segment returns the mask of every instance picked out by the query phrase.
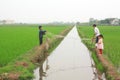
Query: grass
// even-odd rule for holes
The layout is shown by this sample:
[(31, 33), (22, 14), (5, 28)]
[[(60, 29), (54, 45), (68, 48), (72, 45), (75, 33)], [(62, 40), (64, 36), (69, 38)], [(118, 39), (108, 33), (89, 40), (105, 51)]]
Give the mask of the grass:
[[(97, 56), (93, 50), (95, 44), (88, 40), (85, 40), (83, 41), (86, 45), (91, 51), (92, 55), (91, 55), (94, 60), (95, 63), (98, 70), (102, 73), (105, 71), (104, 67), (103, 67), (101, 62), (98, 60)], [(80, 33), (81, 38), (86, 38), (91, 39), (93, 36), (93, 31), (92, 27), (84, 26), (79, 26), (78, 29), (79, 35)]]
[[(120, 26), (101, 26), (97, 27), (100, 29), (101, 34), (103, 34), (104, 38), (104, 54), (103, 55), (108, 58), (109, 61), (113, 63), (116, 68), (119, 68), (120, 66), (120, 57), (119, 59), (120, 53), (120, 47), (119, 43), (120, 39), (119, 34), (120, 36)], [(80, 27), (78, 28), (80, 32), (83, 36), (81, 37), (86, 37), (91, 39), (93, 35), (93, 28), (91, 27)], [(91, 42), (86, 41), (85, 43), (86, 43), (90, 45)]]
[(114, 64), (116, 68), (119, 68), (120, 66), (120, 57), (119, 59), (120, 53), (120, 47), (119, 43), (120, 39), (119, 34), (120, 36), (120, 27), (118, 26), (111, 26), (107, 27), (109, 26), (103, 26), (105, 27), (100, 27), (100, 29), (102, 32), (104, 36), (104, 43), (105, 47), (104, 52), (105, 56), (107, 56), (109, 60), (110, 61)]
[[(11, 46), (9, 47), (15, 47), (15, 50), (13, 51), (16, 51), (18, 45), (16, 45), (19, 44), (21, 44), (18, 46), (22, 46), (21, 47), (16, 53), (20, 53), (18, 54), (14, 54), (15, 56), (11, 55), (7, 56), (4, 55), (7, 55), (8, 53), (7, 52), (3, 54), (1, 54), (1, 51), (0, 54), (1, 55), (0, 58), (1, 59), (2, 59), (1, 57), (4, 56), (3, 61), (4, 59), (6, 62), (7, 63), (1, 62), (2, 67), (1, 65), (0, 70), (0, 79), (5, 79), (9, 80), (9, 74), (16, 74), (14, 75), (18, 74), (19, 76), (19, 80), (30, 80), (34, 77), (33, 74), (33, 70), (37, 67), (36, 63), (36, 59), (40, 59), (40, 60), (44, 58), (46, 52), (49, 53), (59, 44), (62, 39), (61, 37), (60, 39), (55, 37), (55, 35), (63, 35), (63, 36), (67, 34), (71, 28), (72, 27), (67, 27), (70, 25), (42, 25), (44, 26), (43, 29), (47, 31), (46, 35), (44, 37), (44, 42), (46, 42), (46, 38), (49, 38), (50, 40), (50, 44), (49, 44), (50, 46), (48, 50), (46, 50), (43, 48), (38, 46), (39, 42), (38, 41), (38, 25), (1, 25), (0, 28), (2, 35), (7, 33), (7, 29), (11, 31), (11, 34), (6, 35), (6, 38)], [(14, 37), (10, 39), (12, 39), (14, 40), (12, 44), (10, 44), (9, 40), (7, 39), (9, 36)], [(24, 43), (20, 40), (26, 40), (28, 41), (25, 41), (27, 45), (27, 46), (25, 45), (20, 45), (22, 44)], [(27, 50), (26, 51), (24, 48), (28, 46), (28, 45), (32, 47)], [(9, 56), (12, 57), (12, 60), (6, 60)], [(15, 45), (14, 46), (12, 45), (15, 41), (18, 44)], [(22, 50), (23, 48), (24, 50), (23, 53), (18, 52), (21, 50)], [(24, 63), (28, 65), (26, 67), (22, 64), (20, 63)], [(31, 44), (33, 41), (34, 45), (30, 45), (29, 44)], [(13, 38), (19, 38), (17, 42), (16, 39)], [(7, 49), (3, 48), (3, 51)], [(27, 33), (29, 34), (25, 34), (26, 33), (26, 31), (28, 31)], [(12, 36), (12, 35), (16, 35), (17, 36)], [(3, 39), (1, 40), (0, 41), (5, 40)], [(13, 54), (13, 53), (9, 53), (9, 54)], [(24, 33), (24, 34), (25, 35), (21, 34)], [(13, 50), (9, 51), (12, 52), (12, 51)], [(20, 34), (15, 34), (18, 33)], [(4, 38), (4, 36), (2, 37)], [(24, 37), (24, 39), (22, 38)], [(25, 36), (26, 35), (26, 38)], [(8, 46), (7, 47), (8, 49)], [(43, 50), (40, 50), (41, 49)]]
[[(27, 52), (39, 44), (38, 37), (38, 25), (0, 25), (0, 65), (1, 67), (6, 65), (11, 62), (15, 60), (18, 56), (26, 54)], [(64, 30), (65, 28), (66, 30), (66, 25), (60, 25), (56, 26), (52, 25), (43, 25), (43, 29), (47, 31), (46, 35), (44, 37), (44, 41), (47, 37), (50, 38), (57, 34), (61, 34), (59, 33)]]

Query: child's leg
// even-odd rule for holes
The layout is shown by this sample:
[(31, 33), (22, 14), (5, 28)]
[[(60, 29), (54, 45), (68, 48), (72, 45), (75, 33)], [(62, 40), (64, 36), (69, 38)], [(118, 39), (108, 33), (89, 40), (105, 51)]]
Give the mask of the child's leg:
[(98, 55), (99, 53), (99, 49), (97, 48), (95, 48), (95, 50), (97, 53)]
[(99, 49), (99, 52), (101, 55), (103, 51), (101, 50), (103, 49)]

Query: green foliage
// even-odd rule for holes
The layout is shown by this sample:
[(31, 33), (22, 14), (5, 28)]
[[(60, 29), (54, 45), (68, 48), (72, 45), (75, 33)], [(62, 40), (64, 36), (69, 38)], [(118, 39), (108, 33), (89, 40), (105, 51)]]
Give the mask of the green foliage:
[[(0, 25), (0, 65), (1, 67), (6, 65), (10, 62), (14, 61), (17, 57), (23, 55), (36, 46), (39, 45), (38, 34), (38, 30), (39, 32), (38, 27), (40, 25)], [(50, 38), (55, 36), (53, 35), (59, 34), (62, 30), (66, 29), (66, 25), (43, 25), (43, 30), (46, 30), (47, 32), (45, 36), (44, 37), (44, 42), (46, 38)]]
[(102, 74), (105, 70), (105, 69), (102, 65), (100, 61), (98, 59), (95, 53), (92, 53), (92, 58), (93, 58), (96, 65), (97, 69), (100, 69), (98, 70), (102, 72)]
[[(3, 45), (0, 45), (0, 47), (3, 47), (4, 45), (4, 48), (1, 48), (0, 57), (0, 75), (3, 74), (13, 73), (17, 73), (21, 76), (19, 76), (19, 80), (30, 80), (34, 77), (33, 75), (33, 71), (36, 67), (36, 65), (31, 61), (33, 57), (31, 56), (35, 54), (33, 49), (34, 49), (35, 46), (39, 45), (38, 40), (38, 25), (0, 25), (0, 37), (3, 39), (0, 39), (0, 43)], [(60, 42), (62, 40), (61, 38), (59, 39), (56, 38), (54, 39), (55, 36), (60, 34), (62, 32), (67, 29), (68, 31), (66, 33), (71, 29), (68, 30), (68, 26), (69, 25), (43, 25), (43, 30), (46, 30), (47, 32), (45, 36), (44, 37), (44, 41), (46, 41), (46, 38), (50, 38), (52, 41), (50, 48), (47, 52), (51, 52)], [(7, 44), (4, 43), (4, 40), (6, 40)], [(6, 52), (6, 49), (10, 50), (8, 51), (10, 52)], [(10, 57), (11, 57), (11, 59), (7, 58)], [(12, 43), (9, 41), (13, 41)], [(1, 53), (5, 52), (4, 53), (4, 54)], [(24, 65), (25, 63), (26, 65), (26, 66)], [(10, 38), (11, 40), (8, 39)], [(9, 57), (8, 55), (9, 53)], [(13, 44), (15, 45), (12, 45)], [(15, 49), (12, 49), (13, 48)]]
[[(100, 29), (101, 34), (103, 34), (104, 38), (104, 51), (103, 55), (107, 57), (109, 61), (111, 61), (116, 67), (120, 67), (120, 57), (119, 59), (120, 53), (120, 47), (119, 43), (120, 39), (119, 34), (120, 36), (120, 27), (118, 26), (101, 26), (97, 27)], [(91, 39), (92, 38), (94, 33), (92, 25), (91, 27), (85, 27), (81, 26), (79, 27), (78, 27), (80, 34), (82, 34), (83, 37), (90, 38)], [(84, 41), (88, 44), (92, 43), (89, 41), (88, 41)]]
[(108, 58), (116, 67), (120, 67), (120, 57), (119, 59), (120, 53), (120, 47), (119, 43), (120, 39), (119, 34), (120, 36), (120, 27), (113, 26), (109, 27), (105, 26), (107, 27), (100, 27), (100, 31), (101, 29), (103, 36), (104, 34), (104, 44), (105, 46), (104, 53)]

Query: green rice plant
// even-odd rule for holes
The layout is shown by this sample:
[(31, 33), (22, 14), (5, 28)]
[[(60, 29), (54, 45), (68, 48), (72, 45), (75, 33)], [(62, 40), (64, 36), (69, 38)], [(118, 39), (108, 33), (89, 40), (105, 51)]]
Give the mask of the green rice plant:
[[(40, 25), (27, 25), (23, 24), (25, 25), (0, 25), (0, 67), (4, 66), (16, 59), (17, 57), (25, 54), (30, 50), (36, 46), (40, 45), (39, 44), (39, 40), (38, 36), (39, 32), (38, 26)], [(44, 37), (44, 42), (46, 38), (50, 38), (53, 37), (58, 34), (63, 30), (67, 28), (66, 26), (68, 25), (43, 25), (43, 29), (47, 31), (46, 35)]]
[[(119, 55), (120, 57), (120, 42), (119, 44), (120, 40), (120, 36), (119, 38), (120, 32), (120, 26), (98, 26), (98, 27), (100, 30), (101, 34), (103, 34), (104, 38), (104, 51), (103, 55), (107, 58), (108, 58), (109, 61), (114, 64), (116, 68), (119, 68), (120, 66), (120, 60)], [(89, 26), (90, 27), (86, 26), (80, 26), (79, 25), (78, 30), (83, 36), (82, 37), (90, 38), (90, 40), (93, 36), (94, 32), (92, 25), (91, 27)], [(92, 43), (89, 41), (88, 41), (84, 41), (88, 44)]]

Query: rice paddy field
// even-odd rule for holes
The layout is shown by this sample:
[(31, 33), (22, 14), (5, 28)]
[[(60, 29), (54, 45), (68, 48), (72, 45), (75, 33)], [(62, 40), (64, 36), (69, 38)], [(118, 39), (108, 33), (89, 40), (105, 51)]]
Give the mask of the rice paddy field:
[[(104, 38), (104, 51), (103, 55), (107, 58), (108, 58), (109, 61), (114, 64), (115, 67), (118, 68), (120, 67), (120, 57), (119, 59), (120, 55), (120, 36), (119, 38), (120, 34), (120, 26), (100, 26), (98, 27), (100, 30), (101, 34), (103, 34)], [(93, 34), (94, 30), (93, 32), (93, 27), (90, 26), (88, 27), (79, 26), (78, 28), (79, 32), (83, 35), (81, 36), (85, 38), (90, 38), (91, 39), (92, 38), (94, 33)], [(91, 41), (87, 41), (88, 44), (89, 42), (89, 46), (93, 47), (91, 45)]]
[[(39, 33), (38, 26), (39, 25), (0, 25), (0, 67), (2, 67), (6, 65), (16, 59), (17, 57), (25, 54), (30, 50), (36, 46), (40, 45), (39, 44), (38, 31)], [(59, 34), (69, 26), (65, 25), (43, 25), (43, 30), (46, 30), (47, 32), (45, 36), (44, 35), (44, 40), (45, 42), (46, 38), (50, 38), (57, 34)]]

